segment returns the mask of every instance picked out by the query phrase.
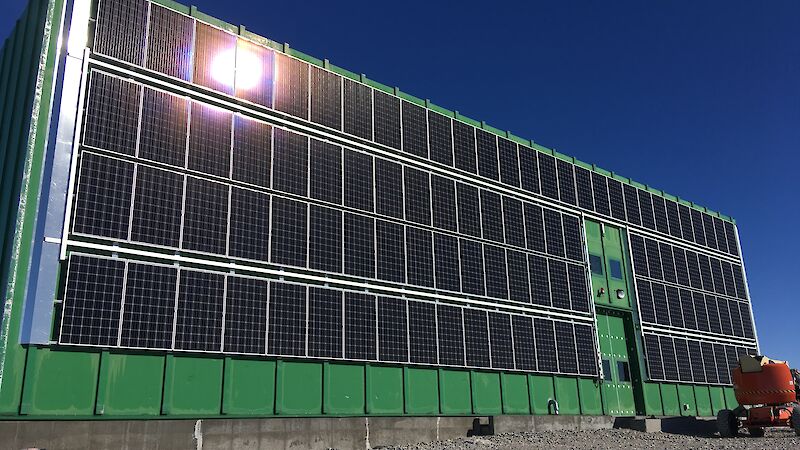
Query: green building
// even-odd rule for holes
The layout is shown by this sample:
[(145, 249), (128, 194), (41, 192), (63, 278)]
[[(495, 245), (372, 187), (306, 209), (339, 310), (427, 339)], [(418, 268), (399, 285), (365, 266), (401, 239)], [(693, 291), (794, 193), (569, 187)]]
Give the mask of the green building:
[(729, 217), (467, 117), (168, 0), (32, 0), (3, 46), (0, 77), (1, 277), (6, 292), (0, 336), (0, 414), (7, 419), (170, 418), (304, 416), (490, 416), (506, 414), (710, 416), (735, 404), (729, 372), (739, 355), (759, 351), (735, 221)]

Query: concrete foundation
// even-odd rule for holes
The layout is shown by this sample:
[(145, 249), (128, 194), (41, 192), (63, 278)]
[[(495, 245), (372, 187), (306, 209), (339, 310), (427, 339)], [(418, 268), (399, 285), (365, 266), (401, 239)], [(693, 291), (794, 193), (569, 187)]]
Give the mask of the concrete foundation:
[(627, 417), (614, 419), (614, 428), (622, 428), (645, 432), (661, 432), (699, 436), (708, 436), (712, 435), (717, 431), (716, 424), (716, 418), (710, 417), (672, 417), (656, 418), (634, 417)]

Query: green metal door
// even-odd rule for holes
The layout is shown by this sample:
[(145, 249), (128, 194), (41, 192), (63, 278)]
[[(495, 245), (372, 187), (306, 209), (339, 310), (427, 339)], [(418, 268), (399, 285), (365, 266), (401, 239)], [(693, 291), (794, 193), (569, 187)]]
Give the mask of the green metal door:
[(590, 265), (592, 275), (591, 279), (594, 299), (597, 304), (615, 306), (629, 309), (632, 305), (628, 291), (628, 275), (627, 266), (623, 244), (623, 233), (619, 228), (593, 221), (587, 220), (585, 224)]
[(629, 352), (627, 327), (625, 322), (626, 313), (614, 311), (598, 311), (597, 318), (599, 340), (603, 371), (603, 380), (601, 388), (604, 413), (608, 415), (621, 416), (635, 415), (636, 408), (633, 391), (633, 380)]

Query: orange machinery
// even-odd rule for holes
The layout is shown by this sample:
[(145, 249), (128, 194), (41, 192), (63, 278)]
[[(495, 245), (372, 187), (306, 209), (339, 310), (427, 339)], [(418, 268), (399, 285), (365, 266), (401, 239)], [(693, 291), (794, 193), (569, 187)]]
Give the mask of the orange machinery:
[(736, 436), (740, 428), (747, 428), (751, 436), (759, 437), (764, 436), (764, 427), (792, 427), (800, 436), (800, 414), (798, 378), (798, 372), (791, 370), (786, 362), (774, 360), (761, 356), (746, 356), (741, 356), (738, 367), (732, 371), (735, 396), (740, 406), (733, 410), (721, 410), (717, 416), (717, 427), (722, 437), (731, 437)]

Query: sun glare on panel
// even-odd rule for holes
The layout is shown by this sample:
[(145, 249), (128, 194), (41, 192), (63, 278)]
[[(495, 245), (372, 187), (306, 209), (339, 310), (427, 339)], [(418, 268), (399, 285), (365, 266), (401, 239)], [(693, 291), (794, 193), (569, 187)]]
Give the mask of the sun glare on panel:
[(236, 52), (235, 47), (224, 51), (216, 55), (213, 60), (211, 66), (211, 77), (217, 82), (232, 88), (236, 78), (235, 74), (236, 62)]
[(246, 50), (240, 49), (236, 57), (236, 66), (235, 81), (237, 90), (247, 90), (257, 86), (260, 82), (262, 77), (263, 71), (261, 58), (255, 54)]

